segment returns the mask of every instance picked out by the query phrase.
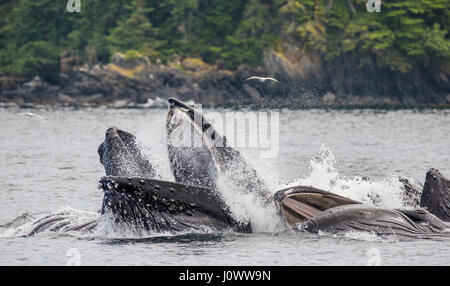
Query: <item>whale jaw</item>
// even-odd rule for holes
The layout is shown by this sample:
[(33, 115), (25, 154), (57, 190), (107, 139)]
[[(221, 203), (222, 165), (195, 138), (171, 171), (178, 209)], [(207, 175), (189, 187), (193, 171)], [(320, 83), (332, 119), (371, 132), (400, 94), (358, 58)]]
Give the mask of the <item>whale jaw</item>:
[(124, 223), (139, 231), (176, 232), (188, 230), (207, 231), (214, 231), (233, 230), (241, 232), (251, 232), (251, 226), (247, 223), (241, 223), (234, 220), (223, 201), (211, 189), (158, 180), (135, 178), (112, 177), (108, 176), (100, 179), (100, 186), (103, 190), (104, 196), (102, 207), (102, 214), (110, 214), (118, 222)]

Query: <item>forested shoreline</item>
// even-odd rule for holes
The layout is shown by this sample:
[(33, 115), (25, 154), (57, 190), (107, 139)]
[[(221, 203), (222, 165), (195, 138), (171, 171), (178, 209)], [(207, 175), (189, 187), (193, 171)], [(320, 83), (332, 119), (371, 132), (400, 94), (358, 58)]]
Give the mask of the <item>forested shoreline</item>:
[[(5, 0), (0, 5), (0, 76), (1, 90), (0, 101), (43, 102), (62, 101), (71, 104), (89, 96), (95, 102), (125, 100), (131, 102), (142, 102), (155, 97), (177, 96), (221, 104), (234, 102), (241, 98), (243, 103), (274, 102), (291, 102), (297, 105), (344, 104), (450, 104), (450, 41), (448, 33), (450, 22), (450, 3), (446, 0), (404, 0), (382, 1), (380, 13), (369, 13), (366, 9), (366, 0), (229, 0), (225, 1), (215, 0), (98, 0), (80, 1), (81, 13), (69, 13), (66, 8), (67, 1), (36, 0), (32, 1), (17, 1)], [(253, 74), (277, 77), (283, 83), (278, 86), (246, 83), (245, 78)]]

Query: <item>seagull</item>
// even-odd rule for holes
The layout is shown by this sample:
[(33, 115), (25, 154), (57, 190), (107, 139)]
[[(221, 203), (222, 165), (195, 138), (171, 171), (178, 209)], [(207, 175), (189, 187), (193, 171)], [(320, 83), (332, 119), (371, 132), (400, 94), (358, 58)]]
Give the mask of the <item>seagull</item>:
[(32, 117), (35, 117), (39, 119), (44, 120), (45, 118), (37, 114), (30, 112), (22, 112), (24, 113), (19, 113), (16, 115), (24, 115)]
[(268, 80), (274, 81), (278, 83), (280, 82), (274, 78), (270, 77), (263, 77), (253, 76), (248, 78), (244, 81), (252, 80), (255, 79), (260, 81), (262, 82), (266, 82), (264, 81)]

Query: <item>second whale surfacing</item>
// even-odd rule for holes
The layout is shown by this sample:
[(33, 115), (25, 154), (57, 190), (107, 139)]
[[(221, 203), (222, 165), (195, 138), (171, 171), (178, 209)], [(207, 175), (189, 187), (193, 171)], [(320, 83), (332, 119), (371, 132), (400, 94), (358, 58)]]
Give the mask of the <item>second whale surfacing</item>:
[(279, 213), (285, 217), (286, 221), (290, 226), (313, 233), (317, 233), (320, 231), (330, 233), (340, 233), (356, 231), (368, 232), (381, 236), (391, 235), (401, 240), (410, 238), (431, 239), (450, 239), (450, 223), (443, 221), (436, 216), (424, 209), (390, 209), (366, 205), (338, 195), (310, 187), (303, 186), (299, 186), (278, 191), (274, 196)]

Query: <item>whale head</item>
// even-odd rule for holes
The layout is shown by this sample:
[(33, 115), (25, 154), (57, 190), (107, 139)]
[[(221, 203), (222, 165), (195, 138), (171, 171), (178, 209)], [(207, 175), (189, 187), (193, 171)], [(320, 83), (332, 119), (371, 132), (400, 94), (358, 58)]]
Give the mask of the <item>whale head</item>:
[(445, 177), (441, 174), (439, 170), (431, 168), (427, 173), (424, 187), (422, 193), (420, 204), (421, 207), (425, 207), (428, 211), (445, 221), (450, 221), (450, 180)]
[(150, 162), (139, 146), (134, 135), (114, 127), (106, 129), (105, 140), (98, 146), (98, 153), (100, 158), (100, 162), (104, 167), (107, 176), (115, 176), (136, 177), (151, 178), (155, 176), (155, 172)]

